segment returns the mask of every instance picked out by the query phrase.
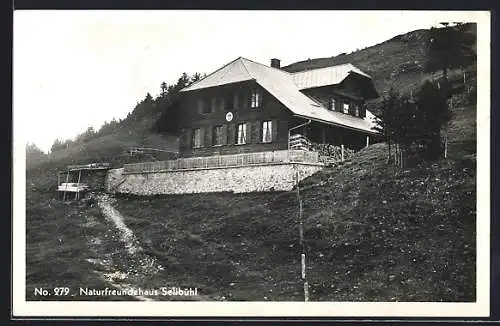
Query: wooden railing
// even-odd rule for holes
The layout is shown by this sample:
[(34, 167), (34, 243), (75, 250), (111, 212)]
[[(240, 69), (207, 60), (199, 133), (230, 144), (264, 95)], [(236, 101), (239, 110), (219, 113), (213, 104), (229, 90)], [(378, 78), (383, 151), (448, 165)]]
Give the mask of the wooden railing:
[(91, 169), (108, 169), (112, 166), (111, 165), (110, 163), (89, 163), (91, 164), (75, 165), (68, 165), (67, 168), (69, 170)]
[(311, 146), (311, 142), (304, 135), (298, 134), (296, 134), (289, 137), (289, 149), (304, 150), (310, 150)]
[(125, 164), (123, 173), (138, 173), (157, 172), (194, 169), (232, 167), (247, 166), (259, 164), (288, 163), (320, 163), (318, 153), (314, 152), (299, 150), (282, 150), (280, 151), (263, 152), (210, 156), (204, 157), (182, 158), (175, 160), (147, 162), (132, 164)]

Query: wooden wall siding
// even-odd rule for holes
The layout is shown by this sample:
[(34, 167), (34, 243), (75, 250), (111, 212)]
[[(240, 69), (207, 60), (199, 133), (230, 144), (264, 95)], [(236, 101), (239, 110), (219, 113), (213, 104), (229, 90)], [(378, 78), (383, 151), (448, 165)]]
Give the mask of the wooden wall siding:
[[(287, 149), (289, 119), (292, 113), (254, 81), (235, 84), (222, 86), (211, 89), (200, 90), (186, 96), (179, 106), (179, 124), (180, 130), (179, 153), (181, 157), (200, 156), (220, 154), (245, 153), (249, 152)], [(262, 121), (272, 121), (273, 128), (272, 143), (262, 143)], [(237, 145), (237, 126), (240, 122), (246, 124), (247, 139), (246, 144)], [(193, 148), (193, 131), (196, 127), (202, 130), (203, 146), (199, 148)], [(223, 145), (214, 145), (213, 132), (215, 126), (222, 126)], [(261, 95), (261, 106), (257, 108), (251, 108), (251, 95), (253, 90), (259, 91)], [(226, 112), (230, 112), (234, 115), (232, 121), (226, 122)], [(210, 113), (205, 113), (204, 109), (206, 105), (210, 106)], [(199, 104), (200, 99), (204, 102), (203, 106)]]

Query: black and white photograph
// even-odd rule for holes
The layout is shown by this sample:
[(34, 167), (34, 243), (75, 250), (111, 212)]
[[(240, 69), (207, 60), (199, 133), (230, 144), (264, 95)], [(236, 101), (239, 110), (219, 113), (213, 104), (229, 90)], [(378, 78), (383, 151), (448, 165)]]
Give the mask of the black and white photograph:
[(13, 142), (14, 146), (13, 275), (13, 312), (21, 316), (382, 316), (489, 316), (490, 248), (490, 13), (486, 11), (192, 10), (20, 10), (13, 14)]

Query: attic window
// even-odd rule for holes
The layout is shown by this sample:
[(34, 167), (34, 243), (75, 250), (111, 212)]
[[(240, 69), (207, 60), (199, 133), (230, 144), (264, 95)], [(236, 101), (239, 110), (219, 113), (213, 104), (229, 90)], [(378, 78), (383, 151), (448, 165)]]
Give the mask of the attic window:
[(329, 105), (329, 109), (332, 111), (335, 111), (335, 108), (336, 102), (334, 98), (331, 98), (330, 101)]
[(348, 114), (349, 112), (349, 103), (344, 103), (343, 106), (343, 112), (344, 114)]
[(258, 91), (254, 90), (252, 93), (251, 98), (251, 108), (257, 108), (261, 106), (261, 93)]

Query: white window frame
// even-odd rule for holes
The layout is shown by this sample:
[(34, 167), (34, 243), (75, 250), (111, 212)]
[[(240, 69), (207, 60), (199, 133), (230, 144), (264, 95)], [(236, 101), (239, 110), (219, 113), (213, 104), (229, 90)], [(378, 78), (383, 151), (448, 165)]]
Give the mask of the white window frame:
[(343, 112), (344, 114), (348, 114), (349, 112), (349, 103), (343, 103)]
[(262, 124), (262, 137), (261, 139), (263, 143), (268, 143), (272, 142), (272, 138), (273, 130), (272, 120), (268, 120), (270, 121), (263, 121)]
[(261, 105), (261, 98), (262, 100), (261, 92), (257, 90), (255, 90), (252, 92), (251, 99), (251, 108), (259, 108)]
[(247, 134), (247, 132), (246, 123), (241, 123), (237, 125), (237, 143), (235, 144), (239, 145), (246, 144)]

